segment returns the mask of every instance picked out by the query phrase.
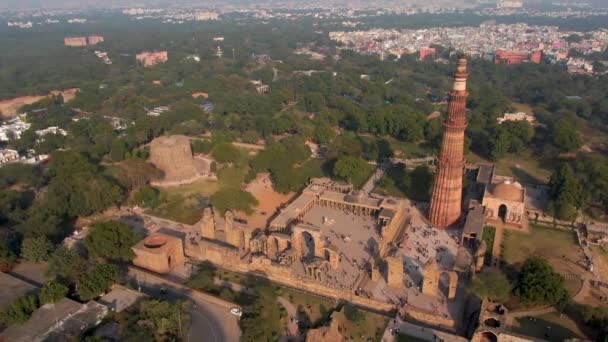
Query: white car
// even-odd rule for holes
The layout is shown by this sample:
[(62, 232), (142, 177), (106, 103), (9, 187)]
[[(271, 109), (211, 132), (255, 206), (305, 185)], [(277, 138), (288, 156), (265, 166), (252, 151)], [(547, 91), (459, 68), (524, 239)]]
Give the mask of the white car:
[(230, 313), (238, 317), (240, 317), (242, 316), (242, 312), (241, 308), (237, 307), (234, 307), (230, 309)]

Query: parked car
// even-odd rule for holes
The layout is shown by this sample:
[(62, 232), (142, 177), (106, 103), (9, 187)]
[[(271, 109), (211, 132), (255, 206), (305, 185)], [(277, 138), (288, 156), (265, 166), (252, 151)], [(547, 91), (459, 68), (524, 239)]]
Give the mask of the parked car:
[(237, 307), (234, 307), (230, 309), (230, 313), (238, 317), (240, 317), (242, 316), (242, 312), (241, 308)]

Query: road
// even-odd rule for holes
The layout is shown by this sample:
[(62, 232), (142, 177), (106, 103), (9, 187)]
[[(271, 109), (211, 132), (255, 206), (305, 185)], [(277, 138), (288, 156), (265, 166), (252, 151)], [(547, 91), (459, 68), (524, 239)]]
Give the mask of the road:
[(191, 300), (194, 304), (191, 308), (191, 322), (189, 334), (187, 341), (231, 342), (235, 342), (239, 341), (240, 335), (240, 330), (237, 317), (228, 312), (234, 304), (189, 288), (160, 275), (156, 274), (133, 267), (129, 267), (129, 274), (133, 279), (133, 286), (140, 287), (142, 292), (154, 297), (161, 297), (160, 289), (164, 288), (168, 290), (164, 296), (170, 300), (175, 300), (184, 299)]

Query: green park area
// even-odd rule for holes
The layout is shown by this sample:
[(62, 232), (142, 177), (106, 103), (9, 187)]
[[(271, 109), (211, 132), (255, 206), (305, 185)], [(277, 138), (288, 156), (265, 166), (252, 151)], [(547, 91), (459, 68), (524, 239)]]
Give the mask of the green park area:
[(191, 184), (173, 187), (162, 188), (159, 191), (160, 204), (155, 208), (146, 210), (148, 214), (165, 218), (187, 224), (193, 224), (200, 220), (202, 214), (202, 210), (208, 203), (209, 197), (218, 191), (220, 187), (219, 183), (215, 181), (200, 180)]
[(431, 170), (426, 166), (419, 166), (412, 170), (407, 170), (404, 164), (395, 164), (387, 170), (374, 189), (373, 192), (381, 195), (399, 197), (407, 197), (414, 200), (425, 201), (429, 201), (434, 176)]
[(486, 252), (484, 256), (484, 262), (487, 266), (492, 264), (493, 249), (496, 231), (496, 228), (491, 226), (485, 226), (483, 229), (482, 239), (485, 241), (486, 245)]
[[(528, 258), (534, 256), (543, 258), (559, 273), (563, 275), (570, 274), (578, 275), (583, 271), (582, 266), (578, 262), (582, 261), (583, 256), (582, 252), (577, 244), (575, 233), (570, 230), (557, 229), (530, 224), (530, 233), (519, 232), (511, 230), (505, 230), (503, 243), (502, 258), (508, 272), (514, 271), (518, 270), (524, 261)], [(580, 286), (580, 280), (576, 279), (566, 279), (564, 284), (570, 295), (576, 294)]]
[(488, 164), (493, 163), (496, 167), (496, 173), (502, 176), (506, 176), (513, 177), (519, 181), (525, 183), (539, 184), (544, 184), (548, 182), (551, 175), (555, 168), (560, 163), (555, 159), (540, 158), (528, 152), (524, 152), (517, 154), (509, 154), (495, 161), (491, 161), (483, 158), (472, 152), (466, 155), (467, 162), (472, 163), (483, 163)]
[(348, 305), (344, 305), (342, 310), (334, 313), (332, 317), (333, 320), (337, 320), (339, 330), (348, 341), (380, 341), (389, 321), (388, 317), (381, 315), (358, 309)]

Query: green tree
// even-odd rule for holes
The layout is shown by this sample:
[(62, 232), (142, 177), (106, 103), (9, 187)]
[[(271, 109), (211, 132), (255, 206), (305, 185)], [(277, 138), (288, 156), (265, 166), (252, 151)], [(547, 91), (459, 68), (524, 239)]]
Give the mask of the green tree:
[(113, 264), (98, 264), (89, 271), (79, 277), (76, 283), (76, 286), (80, 299), (84, 301), (92, 300), (100, 295), (119, 279), (120, 273), (118, 266)]
[(582, 146), (582, 140), (579, 133), (574, 124), (570, 121), (566, 119), (560, 119), (552, 125), (551, 135), (553, 144), (562, 152), (571, 152), (575, 151)]
[(110, 156), (112, 160), (112, 161), (117, 162), (121, 161), (124, 159), (127, 152), (127, 146), (126, 142), (122, 139), (115, 139), (112, 143), (111, 147)]
[(521, 269), (520, 274), (514, 289), (514, 294), (518, 296), (520, 300), (523, 304), (531, 306), (536, 305), (545, 305), (547, 304), (562, 307), (566, 304), (569, 298), (566, 290), (564, 286), (564, 280), (562, 276), (554, 271), (550, 265), (544, 260), (538, 257), (531, 257), (526, 259)]
[(210, 197), (210, 203), (222, 213), (228, 210), (235, 210), (242, 211), (249, 214), (253, 212), (252, 206), (258, 205), (258, 202), (256, 198), (248, 192), (235, 188), (225, 188), (217, 192)]
[(0, 237), (0, 265), (10, 265), (14, 263), (17, 259), (17, 256), (11, 247), (8, 239), (4, 237)]
[(330, 142), (335, 136), (336, 134), (332, 127), (324, 121), (320, 121), (315, 127), (314, 134), (314, 140), (319, 144), (326, 144)]
[(420, 165), (415, 168), (409, 175), (409, 180), (408, 195), (414, 199), (425, 201), (429, 201), (434, 179), (434, 175), (426, 165)]
[(74, 283), (79, 276), (87, 273), (87, 261), (81, 256), (78, 253), (75, 249), (69, 249), (63, 246), (61, 246), (52, 253), (48, 262), (48, 274), (53, 279), (64, 279)]
[(53, 249), (53, 245), (47, 238), (43, 236), (33, 237), (26, 238), (22, 241), (21, 252), (23, 257), (27, 260), (35, 262), (39, 262), (48, 260)]
[(14, 300), (4, 311), (0, 312), (0, 323), (7, 325), (16, 324), (20, 324), (26, 322), (30, 318), (32, 314), (38, 307), (38, 303), (37, 299), (35, 295), (27, 295)]
[(556, 218), (566, 220), (573, 220), (576, 218), (578, 209), (582, 208), (582, 202), (583, 194), (580, 184), (574, 175), (574, 172), (570, 166), (570, 165), (563, 163), (558, 168), (551, 176), (549, 184), (549, 194), (550, 200), (549, 207), (552, 213)]
[(512, 288), (511, 284), (505, 275), (500, 271), (496, 269), (485, 269), (480, 273), (479, 273), (473, 278), (470, 289), (474, 293), (481, 298), (488, 298), (490, 301), (504, 303), (508, 301)]
[(224, 163), (231, 163), (235, 162), (239, 159), (240, 155), (240, 151), (234, 146), (230, 143), (220, 143), (216, 145), (212, 148), (212, 153), (213, 157), (217, 162)]
[(84, 241), (84, 244), (90, 254), (95, 257), (100, 257), (115, 261), (128, 261), (132, 259), (134, 255), (131, 249), (140, 239), (138, 235), (128, 226), (122, 222), (114, 221), (107, 221), (93, 223)]
[(140, 188), (134, 195), (134, 202), (139, 205), (144, 207), (151, 208), (156, 208), (160, 203), (160, 196), (159, 191), (152, 187), (147, 185)]
[(367, 168), (367, 164), (360, 157), (345, 156), (338, 159), (334, 165), (333, 173), (337, 177), (350, 182), (354, 178), (358, 178)]
[(66, 296), (70, 290), (66, 286), (58, 282), (50, 281), (45, 284), (41, 289), (39, 295), (39, 299), (41, 304), (56, 303)]

